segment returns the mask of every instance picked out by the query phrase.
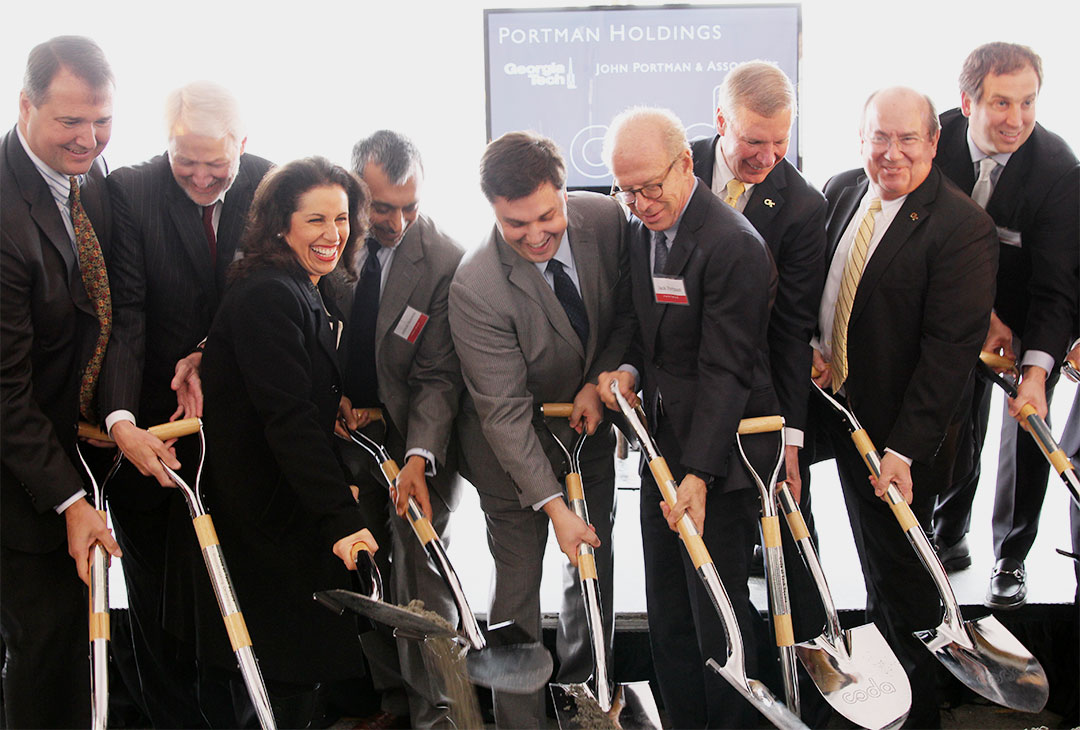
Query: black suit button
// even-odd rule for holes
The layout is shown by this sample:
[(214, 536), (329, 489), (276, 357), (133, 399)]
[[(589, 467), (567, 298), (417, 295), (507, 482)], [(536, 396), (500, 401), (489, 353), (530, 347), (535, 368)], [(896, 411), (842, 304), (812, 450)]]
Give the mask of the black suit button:
[(663, 368), (664, 364), (663, 358), (659, 357), (654, 359), (654, 363), (655, 367), (659, 368)]
[(337, 395), (340, 391), (340, 387), (336, 384), (331, 386), (331, 392)]

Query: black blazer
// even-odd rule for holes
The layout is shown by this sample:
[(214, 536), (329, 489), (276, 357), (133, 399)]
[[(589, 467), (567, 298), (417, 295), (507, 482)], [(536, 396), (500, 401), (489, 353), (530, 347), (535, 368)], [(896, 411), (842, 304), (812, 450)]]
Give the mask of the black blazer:
[(682, 446), (682, 466), (722, 478), (717, 487), (725, 491), (754, 486), (733, 449), (738, 420), (746, 417), (776, 414), (779, 407), (770, 381), (766, 342), (769, 302), (777, 277), (764, 241), (744, 217), (718, 199), (700, 180), (685, 210), (667, 261), (667, 274), (683, 278), (690, 305), (658, 304), (654, 300), (650, 262), (650, 232), (635, 216), (631, 223), (630, 259), (633, 302), (639, 328), (635, 350), (628, 359), (642, 371), (646, 409), (655, 414), (658, 390), (663, 402), (664, 417), (671, 419), (674, 432)]
[[(269, 679), (303, 683), (363, 673), (355, 622), (334, 616), (311, 599), (314, 591), (350, 586), (350, 575), (330, 549), (336, 540), (364, 527), (342, 469), (330, 444), (341, 391), (341, 379), (336, 360), (336, 340), (319, 293), (306, 274), (266, 269), (250, 273), (229, 288), (209, 333), (201, 370), (205, 399), (204, 417), (207, 445), (204, 491), (264, 675)], [(201, 578), (196, 587), (199, 602), (198, 645), (200, 657), (225, 668), (236, 667), (208, 580)]]
[[(29, 552), (48, 552), (66, 541), (65, 521), (53, 509), (83, 488), (83, 475), (74, 451), (81, 374), (91, 355), (100, 329), (94, 308), (83, 286), (76, 253), (55, 202), (45, 182), (12, 129), (0, 141), (0, 280), (0, 389), (3, 393), (0, 402), (0, 535), (5, 546)], [(81, 201), (96, 231), (103, 251), (108, 251), (111, 215), (102, 166), (98, 161), (91, 170), (81, 192)]]
[[(852, 407), (880, 451), (888, 447), (916, 461), (930, 464), (963, 395), (970, 371), (974, 367), (987, 330), (994, 292), (998, 248), (991, 218), (934, 166), (925, 181), (909, 194), (866, 266), (855, 295), (849, 324), (848, 343), (849, 374), (845, 386)], [(827, 231), (831, 257), (868, 187), (868, 180), (861, 168), (836, 175), (824, 186), (828, 205)]]
[[(1022, 247), (1001, 243), (994, 312), (1021, 338), (1024, 350), (1042, 350), (1061, 362), (1072, 339), (1080, 291), (1080, 267), (1076, 253), (1080, 247), (1080, 162), (1063, 139), (1037, 124), (1028, 140), (1010, 157), (986, 206), (1003, 239), (1019, 233)], [(946, 175), (964, 192), (970, 193), (977, 178), (967, 142), (968, 120), (958, 108), (941, 114), (942, 127), (936, 161)]]
[(143, 428), (166, 420), (176, 409), (176, 396), (169, 386), (177, 361), (189, 354), (208, 332), (224, 289), (225, 273), (237, 250), (255, 190), (272, 163), (252, 155), (241, 155), (239, 171), (223, 202), (217, 234), (217, 266), (211, 265), (199, 207), (184, 193), (173, 177), (167, 155), (162, 154), (145, 163), (112, 171), (107, 181), (114, 208), (115, 223), (108, 264), (113, 296), (114, 330), (102, 377), (101, 398), (105, 413), (124, 408), (135, 414)]
[[(778, 286), (768, 325), (768, 339), (773, 383), (787, 426), (799, 429), (806, 429), (810, 381), (808, 375), (812, 365), (812, 349), (809, 343), (816, 330), (820, 299), (825, 277), (825, 198), (785, 159), (779, 162), (762, 182), (755, 185), (743, 213), (768, 245), (777, 269)], [(691, 145), (695, 175), (711, 188), (718, 136), (694, 141)]]

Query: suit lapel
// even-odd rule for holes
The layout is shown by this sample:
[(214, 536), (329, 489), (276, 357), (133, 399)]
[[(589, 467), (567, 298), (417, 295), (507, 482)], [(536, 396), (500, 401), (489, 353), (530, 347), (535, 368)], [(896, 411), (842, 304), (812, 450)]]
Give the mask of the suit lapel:
[[(586, 358), (586, 363), (591, 362), (592, 356), (595, 352), (598, 339), (598, 324), (600, 316), (600, 272), (599, 249), (590, 228), (585, 225), (582, 218), (571, 210), (568, 231), (568, 237), (578, 277), (580, 291), (590, 325), (587, 347), (582, 353)], [(575, 331), (574, 339), (580, 343)]]
[(45, 181), (24, 150), (16, 132), (12, 130), (7, 137), (7, 155), (22, 196), (30, 207), (30, 216), (63, 260), (67, 271), (68, 288), (77, 307), (96, 319), (96, 313), (83, 285), (77, 257), (72, 241), (63, 222), (55, 200)]
[(189, 198), (179, 186), (166, 165), (165, 174), (169, 175), (167, 201), (168, 213), (177, 231), (181, 244), (197, 275), (199, 282), (207, 293), (216, 291), (209, 253), (209, 246), (203, 227), (200, 207)]
[(840, 240), (868, 187), (868, 180), (864, 175), (859, 177), (855, 185), (850, 186), (842, 190), (836, 205), (827, 222), (827, 230), (830, 262), (835, 253)]
[(635, 216), (631, 221), (631, 231), (629, 236), (632, 296), (637, 302), (636, 311), (639, 317), (639, 324), (644, 342), (652, 344), (655, 340), (661, 309), (660, 305), (654, 305), (653, 287), (650, 268), (650, 251), (651, 233)]
[(932, 169), (931, 174), (918, 189), (910, 193), (883, 236), (866, 265), (858, 286), (852, 308), (850, 322), (856, 321), (876, 287), (887, 271), (889, 266), (898, 253), (902, 250), (915, 231), (929, 219), (931, 212), (928, 205), (932, 203), (940, 178), (940, 172), (936, 169)]
[(782, 160), (761, 183), (755, 185), (750, 198), (744, 210), (744, 214), (758, 232), (767, 230), (775, 218), (782, 210), (785, 200), (781, 191), (787, 186), (785, 166)]
[[(393, 256), (387, 278), (381, 294), (375, 332), (376, 354), (377, 361), (382, 341), (387, 337), (393, 324), (401, 315), (421, 278), (423, 255), (422, 243), (418, 234), (419, 230), (415, 230), (403, 238)], [(417, 235), (411, 235), (414, 231)]]
[(584, 349), (566, 314), (551, 288), (534, 264), (525, 260), (519, 255), (505, 242), (496, 230), (494, 240), (502, 263), (508, 270), (508, 280), (539, 305), (553, 328), (579, 356), (584, 357)]

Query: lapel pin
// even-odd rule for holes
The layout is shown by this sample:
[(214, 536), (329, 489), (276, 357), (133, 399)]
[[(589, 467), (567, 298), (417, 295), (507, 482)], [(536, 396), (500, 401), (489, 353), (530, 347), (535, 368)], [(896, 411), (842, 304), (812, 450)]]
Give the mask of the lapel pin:
[(917, 221), (919, 218), (918, 214), (914, 212), (913, 211), (910, 215), (910, 219), (913, 221)]
[(770, 207), (770, 208), (775, 206), (775, 202), (771, 199), (768, 199), (768, 198), (763, 201), (766, 206)]

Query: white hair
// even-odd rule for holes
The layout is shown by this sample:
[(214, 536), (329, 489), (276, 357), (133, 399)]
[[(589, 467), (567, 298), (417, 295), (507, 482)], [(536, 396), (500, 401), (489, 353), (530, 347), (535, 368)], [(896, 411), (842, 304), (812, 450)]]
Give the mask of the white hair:
[(615, 142), (625, 127), (642, 123), (649, 123), (655, 126), (661, 134), (661, 141), (670, 158), (674, 159), (690, 148), (686, 135), (684, 126), (679, 117), (670, 110), (665, 108), (642, 106), (636, 106), (627, 109), (617, 115), (609, 125), (602, 144), (601, 154), (602, 160), (611, 169)]
[(225, 87), (210, 81), (195, 81), (172, 91), (167, 96), (164, 115), (168, 139), (172, 139), (180, 132), (216, 139), (228, 138), (237, 146), (245, 137), (245, 129), (235, 96)]

